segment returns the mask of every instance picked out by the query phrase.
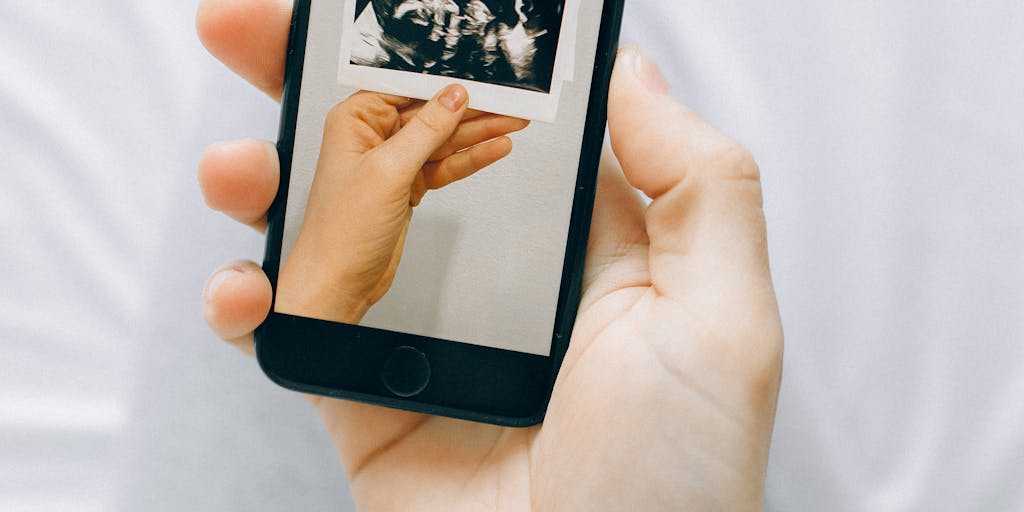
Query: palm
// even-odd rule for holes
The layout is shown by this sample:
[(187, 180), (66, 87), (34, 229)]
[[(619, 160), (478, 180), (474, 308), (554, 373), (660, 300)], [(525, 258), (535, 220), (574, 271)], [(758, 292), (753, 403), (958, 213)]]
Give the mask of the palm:
[[(481, 510), (482, 506), (498, 510), (529, 509), (537, 475), (557, 465), (556, 455), (564, 456), (561, 447), (543, 448), (546, 438), (567, 439), (580, 433), (557, 418), (591, 414), (602, 399), (598, 390), (579, 381), (591, 373), (608, 374), (621, 359), (615, 352), (602, 349), (596, 342), (612, 336), (613, 328), (604, 335), (602, 327), (627, 322), (634, 301), (647, 289), (644, 271), (640, 283), (589, 286), (584, 294), (572, 343), (552, 399), (552, 405), (565, 401), (565, 408), (552, 407), (545, 425), (526, 428), (509, 428), (393, 410), (310, 396), (332, 434), (349, 474), (356, 499), (368, 509), (423, 510)], [(646, 267), (645, 247), (638, 245), (628, 254), (593, 254), (605, 233), (593, 244), (588, 258), (601, 264), (588, 266), (587, 282), (604, 275), (621, 276), (627, 268), (641, 269)], [(644, 236), (625, 223), (616, 230), (624, 235)], [(581, 388), (583, 395), (563, 398), (569, 388)], [(638, 204), (608, 205), (617, 210), (638, 209)], [(621, 311), (619, 318), (608, 318), (607, 311)], [(561, 477), (572, 478), (571, 467)], [(585, 353), (597, 354), (583, 358)]]
[[(558, 509), (569, 503), (615, 509), (614, 503), (647, 503), (651, 509), (670, 503), (698, 503), (712, 501), (715, 489), (734, 489), (730, 498), (756, 503), (760, 496), (758, 473), (764, 466), (748, 453), (762, 451), (763, 433), (772, 427), (750, 401), (772, 407), (773, 380), (762, 387), (765, 398), (729, 391), (747, 387), (709, 385), (738, 377), (730, 365), (716, 359), (713, 348), (718, 341), (695, 329), (696, 321), (684, 315), (700, 309), (700, 304), (681, 304), (660, 295), (649, 264), (651, 249), (639, 200), (614, 171), (603, 173), (588, 260), (584, 293), (570, 349), (563, 364), (544, 425), (525, 429), (512, 429), (325, 399), (314, 399), (349, 471), (356, 501), (370, 509), (423, 510), (494, 510)], [(589, 479), (580, 479), (580, 468), (586, 466)], [(746, 313), (740, 303), (735, 313)]]

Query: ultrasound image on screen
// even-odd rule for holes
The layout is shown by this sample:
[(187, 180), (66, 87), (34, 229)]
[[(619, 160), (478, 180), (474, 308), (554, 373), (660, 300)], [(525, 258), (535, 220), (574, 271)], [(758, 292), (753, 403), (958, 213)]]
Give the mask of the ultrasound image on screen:
[(559, 36), (562, 20), (564, 0), (356, 0), (353, 37), (350, 64), (463, 79), (545, 93), (551, 92)]

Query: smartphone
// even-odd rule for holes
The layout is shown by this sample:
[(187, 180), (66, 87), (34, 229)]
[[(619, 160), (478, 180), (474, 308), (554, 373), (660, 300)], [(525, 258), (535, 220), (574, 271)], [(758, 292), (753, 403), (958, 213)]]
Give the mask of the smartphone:
[(467, 179), (430, 193), (415, 209), (405, 237), (404, 252), (390, 289), (356, 325), (297, 311), (279, 311), (278, 303), (256, 333), (256, 352), (261, 368), (272, 380), (288, 389), (408, 410), (509, 426), (527, 426), (541, 422), (575, 322), (606, 116), (607, 91), (617, 45), (623, 0), (296, 0), (291, 28), (278, 145), (281, 167), (280, 190), (270, 210), (264, 268), (278, 296), (278, 276), (295, 243), (310, 195), (328, 110), (360, 89), (427, 99), (448, 83), (460, 83), (469, 91), (469, 108), (532, 120), (527, 128), (512, 135), (513, 147), (509, 155)]

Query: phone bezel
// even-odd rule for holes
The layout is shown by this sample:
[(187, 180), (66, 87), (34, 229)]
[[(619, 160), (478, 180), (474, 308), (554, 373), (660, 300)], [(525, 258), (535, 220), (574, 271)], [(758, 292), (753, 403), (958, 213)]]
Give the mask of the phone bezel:
[[(255, 333), (256, 356), (265, 375), (283, 387), (299, 391), (413, 411), (510, 426), (527, 426), (542, 422), (555, 380), (567, 349), (579, 303), (585, 257), (598, 170), (605, 129), (608, 86), (616, 52), (623, 0), (604, 0), (603, 8), (564, 262), (550, 356), (544, 356), (283, 314), (272, 311)], [(277, 151), (281, 162), (280, 186), (268, 214), (268, 232), (263, 267), (276, 294), (284, 227), (284, 222), (310, 12), (310, 0), (295, 0), (288, 45)], [(410, 398), (397, 397), (384, 387), (379, 373), (392, 349), (401, 346), (413, 346), (427, 355), (431, 362), (431, 383), (422, 393)]]

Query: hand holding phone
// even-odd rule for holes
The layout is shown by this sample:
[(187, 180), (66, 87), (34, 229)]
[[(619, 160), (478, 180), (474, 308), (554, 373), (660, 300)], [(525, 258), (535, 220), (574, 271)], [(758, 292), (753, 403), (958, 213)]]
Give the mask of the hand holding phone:
[[(496, 424), (526, 426), (541, 422), (570, 337), (578, 305), (588, 230), (605, 123), (605, 104), (623, 0), (552, 0), (544, 2), (501, 0), (323, 0), (296, 0), (291, 26), (279, 138), (279, 190), (269, 213), (264, 266), (275, 294), (272, 311), (256, 334), (256, 355), (267, 377), (292, 390)], [(439, 188), (491, 164), (492, 170), (443, 191), (411, 213), (426, 190)], [(468, 107), (537, 121), (530, 125), (510, 117), (466, 111)], [(514, 152), (505, 133), (518, 130)], [(410, 104), (406, 97), (431, 101)]]
[(510, 153), (512, 142), (506, 135), (529, 125), (525, 120), (467, 110), (468, 92), (460, 85), (449, 85), (427, 102), (366, 91), (358, 92), (335, 106), (327, 117), (320, 156), (305, 216), (298, 239), (281, 272), (277, 308), (280, 312), (357, 325), (364, 313), (386, 293), (395, 277), (413, 210), (426, 193), (467, 177)]
[[(333, 439), (360, 509), (429, 510), (613, 510), (760, 509), (781, 367), (782, 333), (768, 266), (758, 169), (746, 151), (673, 100), (655, 64), (644, 53), (630, 48), (619, 53), (609, 99), (609, 127), (612, 145), (622, 168), (609, 158), (600, 175), (584, 280), (585, 289), (573, 338), (543, 426), (507, 428), (320, 397), (311, 397)], [(200, 15), (200, 33), (212, 52), (272, 95), (279, 90), (289, 15), (278, 0), (205, 1)], [(200, 181), (208, 204), (258, 229), (278, 187), (279, 162), (271, 144), (243, 141), (217, 146), (200, 163)], [(252, 354), (253, 330), (268, 316), (271, 298), (270, 282), (256, 263), (235, 263), (215, 273), (204, 291), (204, 314), (216, 334)], [(637, 187), (654, 200), (648, 207), (638, 198)], [(270, 50), (260, 45), (277, 40)]]

